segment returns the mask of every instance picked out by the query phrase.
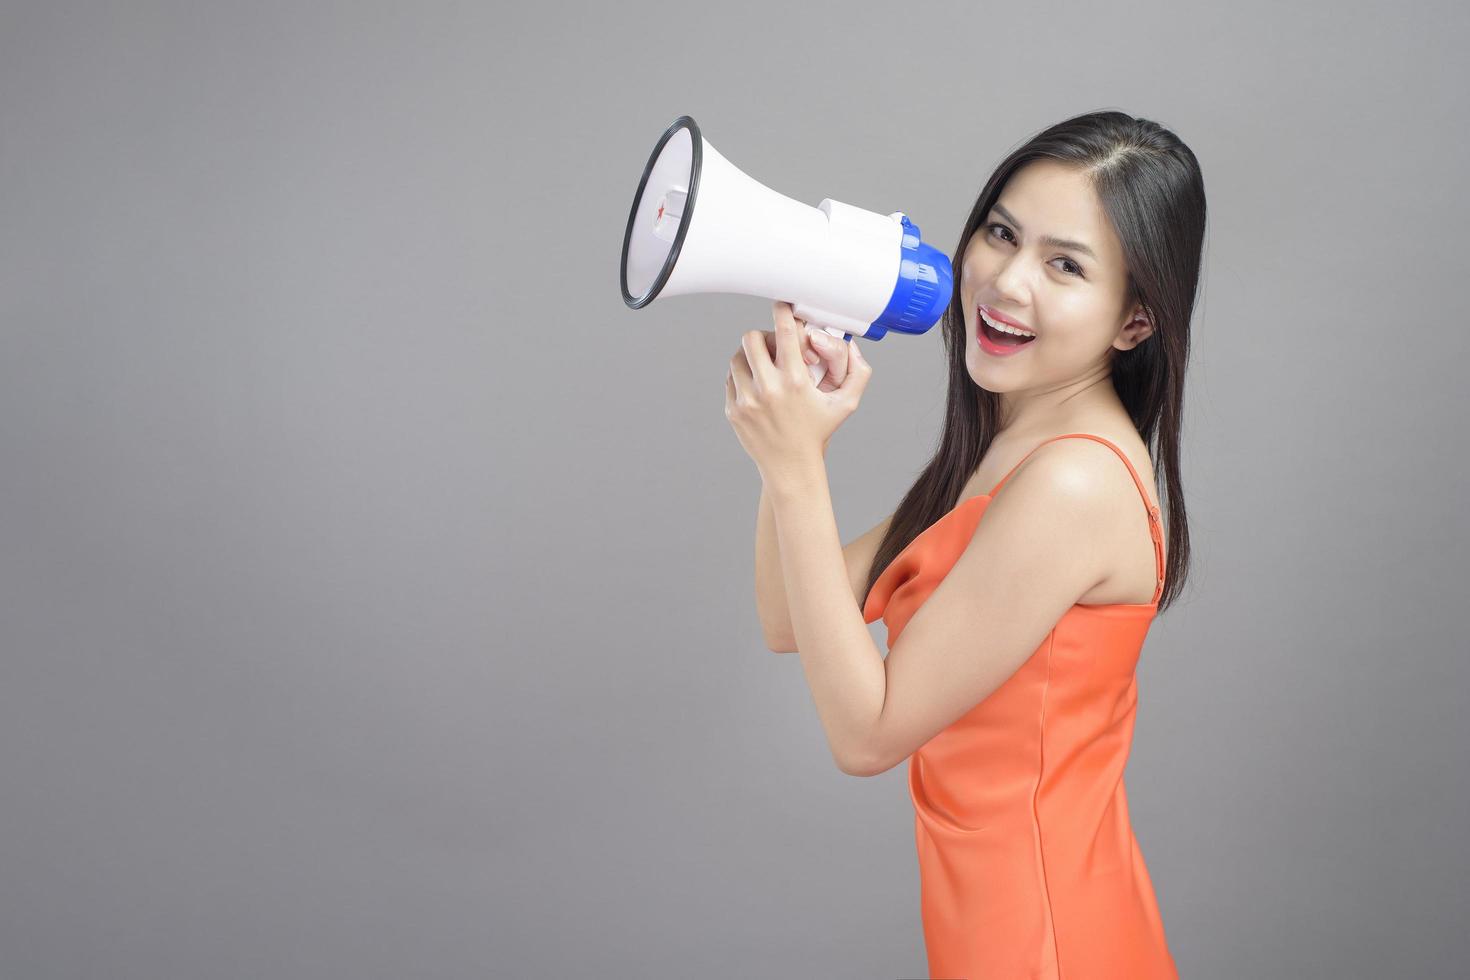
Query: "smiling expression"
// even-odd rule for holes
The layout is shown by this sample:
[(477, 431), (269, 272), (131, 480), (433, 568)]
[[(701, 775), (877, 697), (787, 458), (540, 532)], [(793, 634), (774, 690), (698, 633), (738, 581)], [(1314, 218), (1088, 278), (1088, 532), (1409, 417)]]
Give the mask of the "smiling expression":
[[(1119, 240), (1091, 184), (1080, 168), (1046, 159), (1031, 162), (1014, 173), (967, 243), (961, 262), (961, 293), (966, 329), (966, 360), (972, 379), (989, 391), (1004, 391), (1069, 382), (1108, 367), (1111, 349), (1128, 350), (1147, 337), (1151, 329), (1137, 304), (1125, 306), (1128, 277)], [(1036, 337), (1019, 347), (999, 347), (981, 337), (981, 306), (992, 318), (1015, 324)]]

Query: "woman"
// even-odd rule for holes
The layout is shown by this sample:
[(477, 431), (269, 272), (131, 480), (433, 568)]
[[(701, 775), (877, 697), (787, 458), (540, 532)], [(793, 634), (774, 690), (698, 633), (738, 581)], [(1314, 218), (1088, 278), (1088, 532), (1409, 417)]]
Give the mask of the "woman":
[[(1069, 119), (1037, 135), (1007, 158), (986, 183), (961, 233), (952, 301), (942, 322), (949, 364), (947, 417), (939, 448), (890, 518), (840, 549), (822, 458), (830, 435), (857, 406), (872, 371), (856, 341), (807, 348), (788, 304), (775, 304), (776, 331), (748, 331), (726, 377), (726, 414), (763, 476), (757, 527), (757, 589), (761, 619), (772, 649), (798, 651), (834, 756), (844, 772), (871, 776), (908, 759), (929, 970), (936, 977), (1160, 978), (1177, 976), (1149, 875), (1131, 828), (1123, 779), (1135, 719), (1137, 660), (1152, 619), (1180, 593), (1189, 560), (1189, 539), (1178, 466), (1183, 387), (1206, 215), (1202, 177), (1195, 156), (1173, 133), (1148, 120), (1106, 110)], [(881, 616), (889, 629), (886, 661), (865, 627)], [(829, 377), (814, 388), (803, 362), (825, 359)], [(1155, 459), (1167, 490), (1168, 525), (1162, 518)]]

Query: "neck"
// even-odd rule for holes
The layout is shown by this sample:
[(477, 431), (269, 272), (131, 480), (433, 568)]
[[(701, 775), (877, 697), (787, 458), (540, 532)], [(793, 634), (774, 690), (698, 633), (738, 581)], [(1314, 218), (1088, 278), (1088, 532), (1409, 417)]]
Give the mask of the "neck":
[(1092, 375), (1043, 390), (1002, 393), (1000, 397), (1001, 417), (997, 435), (1003, 433), (1020, 437), (1045, 434), (1063, 430), (1079, 419), (1096, 417), (1100, 414), (1126, 413), (1111, 382), (1111, 372), (1105, 369)]

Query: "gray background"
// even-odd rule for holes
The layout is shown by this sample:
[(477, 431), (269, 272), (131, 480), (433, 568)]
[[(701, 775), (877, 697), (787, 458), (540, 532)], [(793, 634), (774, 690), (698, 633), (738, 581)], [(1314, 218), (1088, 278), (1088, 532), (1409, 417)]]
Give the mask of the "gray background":
[[(1463, 4), (1133, 5), (929, 3), (911, 7), (640, 4), (5, 4), (0, 10), (0, 779), (0, 976), (8, 978), (915, 977), (925, 973), (906, 767), (864, 781), (834, 769), (798, 658), (766, 652), (754, 608), (752, 536), (760, 478), (723, 417), (723, 378), (743, 330), (770, 328), (768, 302), (734, 295), (673, 298), (630, 312), (619, 297), (615, 264), (633, 188), (656, 137), (684, 112), (736, 166), (789, 197), (908, 212), (946, 253), (993, 165), (1031, 133), (1075, 113), (1112, 106), (1171, 125), (1202, 160), (1211, 217), (1188, 392), (1183, 466), (1196, 558), (1186, 598), (1154, 624), (1144, 652), (1129, 801), (1176, 959), (1187, 978), (1461, 976), (1467, 955), (1467, 676), (1466, 361), (1467, 8)], [(939, 334), (869, 344), (874, 380), (828, 455), (836, 513), (846, 541), (892, 510), (937, 439), (944, 396)]]

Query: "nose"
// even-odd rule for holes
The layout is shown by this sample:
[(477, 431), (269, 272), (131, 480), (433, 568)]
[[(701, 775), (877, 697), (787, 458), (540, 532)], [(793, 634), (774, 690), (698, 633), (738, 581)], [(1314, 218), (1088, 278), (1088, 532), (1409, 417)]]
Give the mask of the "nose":
[(997, 298), (1015, 308), (1028, 305), (1024, 298), (1026, 294), (1025, 274), (1024, 263), (1020, 255), (1015, 255), (1005, 260), (997, 271), (994, 281), (994, 288)]

